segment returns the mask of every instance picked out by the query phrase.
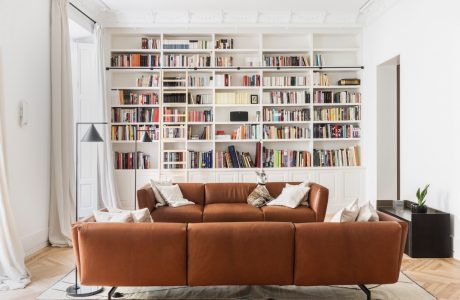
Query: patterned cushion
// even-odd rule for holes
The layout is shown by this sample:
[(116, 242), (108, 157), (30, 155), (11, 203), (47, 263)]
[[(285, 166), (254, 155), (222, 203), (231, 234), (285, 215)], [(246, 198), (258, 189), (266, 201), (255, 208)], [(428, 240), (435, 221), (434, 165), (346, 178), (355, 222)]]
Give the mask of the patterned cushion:
[(272, 200), (273, 198), (268, 191), (265, 185), (257, 185), (255, 189), (250, 194), (247, 199), (248, 204), (259, 208), (263, 206), (268, 202)]

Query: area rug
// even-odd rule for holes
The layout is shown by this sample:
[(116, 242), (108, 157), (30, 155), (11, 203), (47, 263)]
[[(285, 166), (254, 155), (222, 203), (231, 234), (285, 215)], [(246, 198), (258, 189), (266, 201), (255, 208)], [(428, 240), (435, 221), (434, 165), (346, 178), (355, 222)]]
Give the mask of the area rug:
[[(356, 286), (323, 286), (307, 287), (285, 286), (224, 286), (202, 287), (191, 287), (175, 286), (173, 287), (121, 287), (116, 291), (123, 293), (123, 297), (117, 299), (234, 299), (262, 299), (266, 300), (273, 299), (335, 299), (348, 300), (365, 299), (364, 293)], [(435, 298), (401, 272), (397, 283), (389, 285), (369, 285), (372, 295), (372, 299), (401, 299), (431, 300)], [(75, 275), (72, 271), (47, 290), (36, 299), (43, 300), (68, 299), (107, 299), (107, 294), (111, 287), (105, 288), (103, 293), (91, 297), (79, 298), (68, 297), (65, 291), (68, 286), (72, 284)]]

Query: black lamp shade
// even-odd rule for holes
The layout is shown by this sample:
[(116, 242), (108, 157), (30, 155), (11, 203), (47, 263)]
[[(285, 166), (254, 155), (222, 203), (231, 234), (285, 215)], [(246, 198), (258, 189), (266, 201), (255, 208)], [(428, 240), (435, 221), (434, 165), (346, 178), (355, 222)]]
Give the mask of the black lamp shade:
[(150, 136), (147, 132), (144, 132), (144, 134), (141, 140), (141, 142), (149, 143), (153, 141), (152, 140)]
[(103, 139), (99, 133), (94, 125), (95, 124), (92, 124), (87, 131), (81, 140), (81, 142), (103, 142)]

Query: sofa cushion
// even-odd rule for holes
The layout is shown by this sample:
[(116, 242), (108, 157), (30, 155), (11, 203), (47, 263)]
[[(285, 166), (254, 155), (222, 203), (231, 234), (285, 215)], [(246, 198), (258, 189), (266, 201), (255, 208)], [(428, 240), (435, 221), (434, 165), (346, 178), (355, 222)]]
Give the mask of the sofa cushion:
[(264, 219), (262, 211), (258, 208), (252, 206), (246, 203), (216, 203), (214, 204), (209, 204), (204, 207), (203, 216), (203, 222), (230, 222), (253, 221), (263, 221)]
[(281, 193), (283, 189), (286, 185), (286, 183), (288, 183), (292, 185), (297, 185), (301, 183), (302, 182), (267, 182), (266, 185), (267, 190), (271, 193), (270, 194), (273, 198), (277, 198)]
[(159, 207), (154, 210), (151, 215), (155, 223), (156, 222), (161, 222), (184, 223), (193, 223), (202, 222), (202, 218), (203, 206), (201, 205), (188, 205), (184, 206), (178, 207), (173, 207), (165, 206)]
[(197, 204), (203, 205), (204, 203), (205, 185), (201, 183), (178, 183), (184, 198)]
[(299, 223), (308, 222), (316, 222), (316, 217), (315, 212), (311, 208), (304, 206), (300, 206), (295, 208), (291, 208), (280, 206), (265, 206), (261, 208), (264, 215), (264, 221), (287, 222)]
[(247, 199), (250, 194), (254, 189), (256, 187), (256, 183), (207, 183), (205, 186), (205, 204), (224, 203), (247, 203)]

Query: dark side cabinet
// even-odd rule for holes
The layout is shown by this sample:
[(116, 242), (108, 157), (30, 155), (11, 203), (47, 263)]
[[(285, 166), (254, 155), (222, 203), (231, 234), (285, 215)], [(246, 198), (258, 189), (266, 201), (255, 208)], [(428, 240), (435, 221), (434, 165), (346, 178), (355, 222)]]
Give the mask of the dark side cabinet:
[(408, 235), (405, 250), (404, 252), (411, 257), (416, 258), (445, 258), (452, 257), (452, 244), (450, 224), (450, 214), (429, 207), (427, 213), (411, 213), (411, 206), (412, 202), (404, 200), (404, 209), (396, 210), (393, 205), (394, 200), (377, 200), (377, 209), (404, 221), (408, 222)]

